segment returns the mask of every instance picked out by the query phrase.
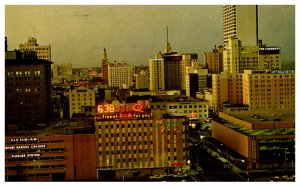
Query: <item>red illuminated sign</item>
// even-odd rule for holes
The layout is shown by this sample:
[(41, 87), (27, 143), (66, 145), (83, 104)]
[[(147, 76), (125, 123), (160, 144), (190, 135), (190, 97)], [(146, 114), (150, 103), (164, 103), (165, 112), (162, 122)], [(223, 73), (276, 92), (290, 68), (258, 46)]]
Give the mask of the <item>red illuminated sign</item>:
[(152, 115), (151, 111), (146, 108), (145, 107), (144, 105), (139, 103), (134, 103), (136, 104), (125, 106), (116, 106), (112, 104), (98, 105), (97, 107), (97, 111), (96, 120), (103, 120), (122, 119), (133, 119), (146, 118), (150, 118), (153, 116)]
[(100, 114), (112, 113), (117, 112), (122, 112), (120, 113), (127, 112), (144, 112), (144, 106), (141, 104), (135, 103), (132, 107), (128, 106), (115, 106), (111, 104), (99, 105), (97, 107), (97, 112)]

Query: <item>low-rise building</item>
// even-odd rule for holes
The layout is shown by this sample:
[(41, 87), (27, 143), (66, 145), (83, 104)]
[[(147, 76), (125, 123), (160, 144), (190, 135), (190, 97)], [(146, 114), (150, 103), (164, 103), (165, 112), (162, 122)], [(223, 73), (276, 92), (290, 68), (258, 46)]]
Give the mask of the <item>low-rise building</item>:
[(282, 168), (280, 169), (289, 168), (295, 168), (295, 113), (287, 114), (263, 113), (256, 114), (252, 112), (241, 112), (237, 113), (223, 112), (219, 112), (219, 118), (212, 120), (212, 136), (230, 149), (240, 154), (243, 158), (239, 159), (247, 163), (247, 169), (259, 169)]
[(67, 127), (64, 125), (57, 125), (53, 126), (49, 126), (41, 127), (37, 130), (28, 130), (7, 132), (5, 136), (5, 181), (94, 181), (97, 179), (96, 162), (96, 137), (94, 131), (94, 127)]

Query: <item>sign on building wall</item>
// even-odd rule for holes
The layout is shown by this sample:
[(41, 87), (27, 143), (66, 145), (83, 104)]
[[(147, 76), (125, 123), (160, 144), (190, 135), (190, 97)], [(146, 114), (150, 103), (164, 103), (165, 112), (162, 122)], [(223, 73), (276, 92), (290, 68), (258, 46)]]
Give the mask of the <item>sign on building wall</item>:
[(147, 108), (142, 104), (138, 103), (134, 103), (129, 106), (120, 106), (111, 104), (99, 105), (97, 106), (96, 113), (96, 121), (106, 120), (123, 119), (137, 119), (152, 118), (152, 114), (151, 110)]

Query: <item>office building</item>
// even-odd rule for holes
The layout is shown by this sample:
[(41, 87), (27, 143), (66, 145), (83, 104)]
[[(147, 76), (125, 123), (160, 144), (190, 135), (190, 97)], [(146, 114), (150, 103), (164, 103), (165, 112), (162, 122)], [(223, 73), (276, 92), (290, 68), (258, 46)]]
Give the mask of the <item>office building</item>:
[(199, 66), (186, 66), (185, 69), (186, 73), (185, 74), (185, 82), (186, 82), (185, 86), (186, 96), (196, 98), (196, 93), (199, 92), (203, 93), (206, 87), (207, 87), (208, 79), (208, 69), (205, 69)]
[(110, 178), (124, 178), (136, 176), (142, 176), (146, 174), (157, 175), (163, 173), (174, 173), (182, 169), (187, 163), (188, 158), (187, 141), (187, 125), (185, 117), (169, 117), (155, 116), (153, 111), (147, 107), (146, 102), (138, 101), (137, 103), (113, 104), (97, 105), (96, 128), (98, 144), (98, 161), (97, 159), (99, 177), (107, 177), (110, 173)]
[(149, 89), (150, 86), (149, 81), (148, 71), (142, 70), (141, 71), (141, 72), (137, 74), (136, 75), (136, 88), (139, 89)]
[(188, 86), (186, 84), (186, 77), (187, 73), (186, 71), (186, 67), (195, 67), (199, 68), (198, 61), (198, 54), (194, 53), (183, 53), (182, 55), (182, 59), (179, 65), (179, 75), (180, 85), (180, 89), (183, 93), (186, 92)]
[(156, 109), (163, 110), (161, 111), (167, 113), (170, 115), (176, 117), (176, 116), (189, 118), (193, 119), (197, 119), (201, 121), (206, 120), (208, 117), (208, 108), (209, 102), (205, 100), (198, 99), (190, 100), (180, 100), (180, 98), (176, 97), (177, 98), (171, 97), (166, 97), (158, 96), (154, 98), (153, 98), (151, 102), (150, 101), (151, 109)]
[[(157, 53), (155, 59), (149, 59), (150, 83), (150, 90), (181, 90), (182, 93), (185, 93), (186, 87), (186, 66), (198, 66), (198, 55), (195, 53), (186, 53), (180, 54), (176, 52), (172, 52), (171, 49), (170, 43), (168, 40), (168, 29), (167, 31), (167, 40), (166, 45), (164, 49), (164, 53)], [(161, 84), (162, 81), (164, 81), (164, 85)]]
[(241, 41), (237, 38), (230, 38), (228, 42), (227, 48), (223, 50), (223, 70), (224, 72), (237, 73), (242, 73), (246, 69), (258, 69), (258, 54), (259, 48), (257, 45), (253, 46), (243, 46), (241, 45)]
[(268, 46), (260, 46), (259, 48), (258, 65), (258, 69), (273, 69), (273, 70), (277, 69), (281, 69), (282, 60), (280, 50), (282, 50), (278, 47), (274, 46), (266, 47)]
[(255, 111), (269, 111), (273, 112), (280, 111), (284, 112), (289, 111), (295, 111), (295, 72), (292, 70), (272, 70), (268, 71), (262, 70), (245, 70), (245, 72), (243, 75), (243, 104), (248, 105), (250, 110)]
[(237, 156), (235, 162), (240, 161), (246, 170), (261, 169), (284, 169), (295, 168), (295, 114), (286, 112), (282, 113), (276, 113), (265, 111), (258, 113), (249, 112), (229, 113), (219, 112), (219, 118), (212, 120), (212, 136), (224, 145), (230, 150), (236, 152), (240, 157), (238, 160)]
[(6, 128), (8, 125), (27, 126), (33, 127), (38, 123), (47, 123), (50, 117), (51, 107), (51, 62), (47, 60), (39, 59), (33, 54), (30, 52), (23, 53), (19, 51), (14, 51), (12, 52), (6, 52), (5, 67), (5, 120)]
[(51, 46), (49, 45), (44, 45), (40, 46), (37, 42), (36, 38), (32, 37), (30, 37), (27, 42), (24, 43), (19, 45), (21, 52), (25, 52), (32, 51), (36, 52), (38, 59), (42, 59), (46, 60), (51, 61)]
[(34, 130), (20, 131), (15, 131), (7, 132), (5, 136), (5, 181), (36, 181), (40, 182), (51, 181), (97, 181), (96, 138), (94, 131), (94, 127), (85, 127), (55, 126), (51, 125)]
[(160, 91), (165, 90), (165, 78), (164, 69), (164, 59), (160, 58), (157, 58), (153, 59), (149, 59), (149, 64), (150, 82), (150, 90), (153, 91)]
[(70, 119), (74, 113), (81, 113), (82, 111), (82, 107), (94, 107), (95, 105), (95, 91), (92, 89), (82, 86), (81, 86), (74, 89), (70, 89), (68, 93), (69, 93), (69, 109)]
[(219, 46), (217, 49), (215, 45), (215, 47), (212, 52), (205, 52), (204, 55), (204, 63), (205, 63), (209, 73), (213, 74), (217, 73), (221, 73), (223, 70), (223, 52), (224, 48), (223, 46)]
[(256, 46), (258, 42), (258, 6), (256, 5), (227, 5), (223, 6), (223, 25), (224, 43), (224, 47), (227, 48), (228, 42), (231, 37), (235, 37), (242, 41), (242, 45), (245, 46)]
[(108, 66), (108, 86), (114, 88), (123, 88), (125, 89), (131, 87), (133, 84), (133, 67), (130, 65), (126, 63), (109, 63)]
[(226, 72), (222, 72), (221, 74), (212, 74), (212, 106), (214, 110), (222, 109), (223, 108), (225, 103), (238, 104), (243, 104), (243, 83), (242, 74), (234, 74)]

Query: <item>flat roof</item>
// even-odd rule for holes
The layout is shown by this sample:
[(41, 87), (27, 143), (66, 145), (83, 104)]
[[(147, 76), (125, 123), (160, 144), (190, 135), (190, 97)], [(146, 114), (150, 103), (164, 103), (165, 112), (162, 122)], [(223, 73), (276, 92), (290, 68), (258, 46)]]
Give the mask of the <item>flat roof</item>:
[(245, 135), (250, 136), (257, 136), (276, 135), (295, 135), (295, 129), (293, 128), (286, 128), (268, 129), (258, 129), (252, 130), (254, 129), (249, 129), (237, 123), (230, 122), (222, 118), (217, 119), (213, 120), (231, 129), (239, 132)]
[(59, 126), (48, 125), (44, 126), (41, 126), (35, 127), (31, 129), (20, 130), (10, 131), (6, 131), (5, 133), (5, 137), (25, 136), (52, 136), (63, 135), (82, 134), (94, 134), (94, 125), (93, 127), (89, 126)]
[(250, 123), (270, 122), (278, 121), (279, 122), (295, 122), (295, 114), (293, 113), (254, 113), (232, 113), (228, 112), (230, 113), (224, 113), (234, 117)]

